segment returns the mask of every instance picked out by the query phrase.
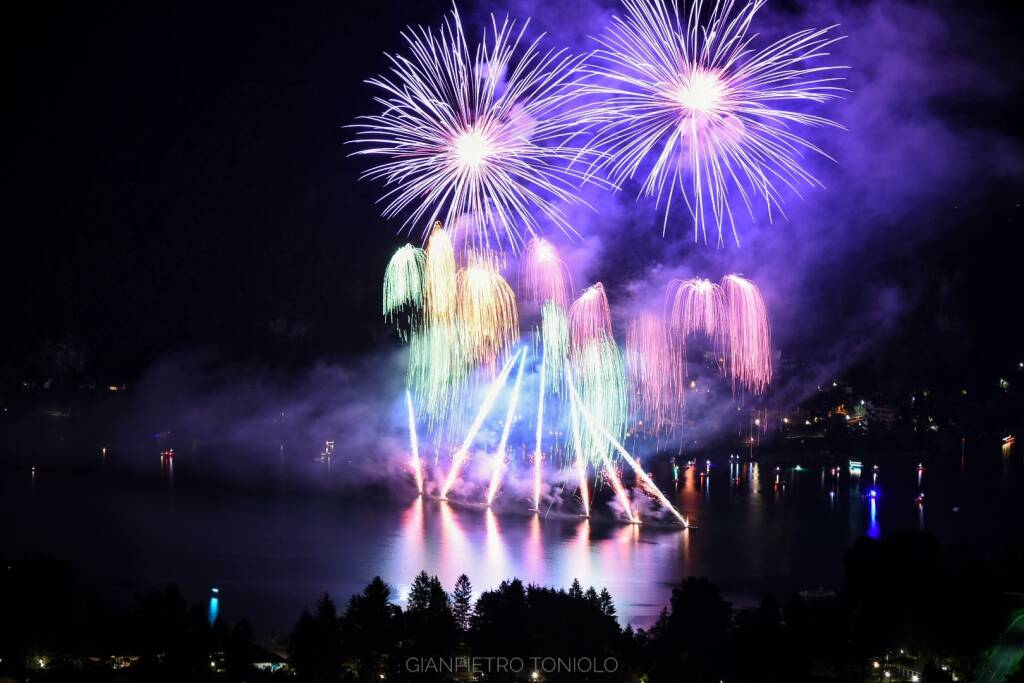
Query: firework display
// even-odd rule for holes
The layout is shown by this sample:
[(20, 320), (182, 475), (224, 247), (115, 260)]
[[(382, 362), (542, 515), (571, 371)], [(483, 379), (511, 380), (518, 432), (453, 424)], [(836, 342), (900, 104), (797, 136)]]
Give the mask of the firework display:
[(457, 318), (461, 349), (465, 357), (486, 365), (493, 365), (496, 360), (518, 337), (518, 311), (514, 292), (498, 271), (494, 258), (486, 255), (474, 254), (466, 268), (459, 271), (457, 278)]
[(454, 9), (438, 33), (424, 28), (405, 32), (408, 55), (389, 55), (390, 73), (367, 81), (382, 92), (376, 99), (383, 112), (361, 118), (356, 125), (359, 154), (382, 159), (363, 176), (384, 181), (387, 190), (383, 197), (385, 218), (408, 214), (403, 225), (411, 231), (439, 219), (447, 226), (466, 225), (478, 246), (505, 244), (517, 249), (524, 235), (541, 231), (534, 210), (562, 230), (572, 231), (558, 202), (577, 202), (576, 184), (586, 173), (572, 164), (588, 154), (572, 145), (574, 118), (565, 105), (579, 95), (583, 56), (571, 56), (564, 50), (540, 51), (540, 38), (527, 44), (522, 40), (527, 26), (492, 18), (491, 27), (474, 48), (467, 38), (458, 12)]
[(502, 433), (497, 450), (494, 457), (493, 471), (487, 492), (486, 501), (488, 505), (492, 503), (498, 491), (506, 466), (506, 453), (509, 436), (515, 417), (515, 413), (518, 403), (524, 363), (520, 361), (515, 382), (513, 386), (503, 426)]
[(702, 278), (693, 278), (684, 280), (673, 280), (669, 286), (671, 305), (670, 328), (677, 338), (683, 338), (700, 332), (713, 341), (718, 341), (722, 332), (722, 323), (725, 307), (724, 292), (720, 286)]
[(548, 302), (541, 309), (540, 341), (543, 355), (544, 380), (552, 393), (558, 394), (563, 381), (564, 365), (567, 362), (570, 350), (570, 336), (568, 319), (565, 310), (553, 302)]
[(631, 411), (634, 423), (649, 432), (672, 432), (679, 422), (684, 401), (684, 359), (682, 343), (675, 343), (661, 317), (650, 313), (643, 313), (631, 320), (628, 329), (626, 347), (626, 362), (629, 376), (631, 393)]
[(641, 195), (654, 197), (664, 213), (664, 229), (675, 192), (681, 194), (693, 218), (694, 238), (706, 241), (709, 226), (721, 244), (725, 225), (736, 235), (734, 215), (727, 196), (734, 190), (751, 216), (757, 199), (766, 205), (769, 215), (782, 207), (781, 187), (818, 186), (819, 182), (802, 163), (805, 153), (827, 154), (795, 129), (838, 126), (828, 118), (805, 112), (809, 105), (821, 104), (841, 96), (839, 67), (822, 62), (837, 37), (830, 28), (801, 30), (759, 49), (750, 25), (766, 0), (744, 2), (692, 0), (686, 10), (675, 0), (623, 0), (625, 16), (615, 16), (597, 40), (600, 46), (586, 69), (592, 77), (585, 86), (591, 98), (582, 115), (594, 130), (592, 145), (601, 152), (595, 163), (618, 185), (630, 178), (642, 176)]
[[(781, 207), (781, 189), (818, 182), (801, 164), (804, 152), (824, 153), (796, 131), (836, 124), (806, 110), (840, 95), (836, 67), (820, 63), (834, 39), (831, 29), (801, 31), (756, 49), (751, 24), (764, 0), (693, 2), (683, 9), (674, 0), (623, 0), (624, 14), (611, 19), (593, 55), (576, 57), (524, 40), (526, 25), (493, 18), (479, 45), (471, 45), (455, 10), (439, 30), (408, 30), (406, 56), (390, 56), (390, 73), (368, 81), (381, 90), (381, 113), (359, 119), (356, 152), (376, 160), (365, 176), (385, 181), (384, 218), (404, 217), (403, 228), (424, 231), (425, 247), (401, 246), (385, 268), (382, 312), (409, 347), (405, 408), (414, 481), (420, 493), (500, 505), (518, 499), (537, 512), (576, 498), (585, 517), (609, 502), (623, 521), (639, 523), (644, 497), (686, 527), (689, 523), (625, 444), (655, 436), (664, 445), (686, 433), (687, 350), (693, 348), (738, 399), (766, 392), (772, 380), (772, 343), (765, 300), (752, 280), (733, 273), (717, 283), (701, 277), (671, 280), (662, 302), (630, 291), (633, 313), (617, 331), (604, 283), (593, 283), (574, 296), (572, 272), (542, 228), (558, 228), (571, 240), (576, 234), (563, 212), (583, 181), (604, 174), (616, 189), (631, 177), (642, 178), (641, 194), (654, 196), (667, 221), (673, 194), (681, 194), (692, 215), (696, 236), (736, 226), (729, 193), (753, 216), (755, 199), (765, 203), (770, 216)], [(439, 455), (431, 467), (420, 458), (419, 444), (429, 438)]]
[(571, 274), (552, 243), (542, 237), (535, 237), (528, 243), (522, 262), (523, 287), (527, 300), (540, 304), (551, 302), (563, 308), (567, 307), (572, 288)]
[(418, 492), (422, 494), (424, 490), (423, 467), (420, 459), (418, 437), (416, 429), (416, 421), (411, 392), (407, 389), (405, 394), (409, 428), (410, 445), (411, 455), (411, 468), (413, 472)]
[[(622, 443), (629, 433), (673, 434), (678, 431), (684, 407), (686, 337), (704, 334), (727, 356), (723, 369), (734, 385), (755, 393), (765, 391), (771, 378), (771, 343), (763, 298), (752, 281), (728, 274), (719, 285), (703, 279), (673, 281), (668, 290), (664, 318), (648, 311), (631, 318), (626, 329), (625, 354), (617, 343), (607, 293), (600, 282), (585, 289), (568, 309), (551, 297), (536, 311), (531, 343), (520, 344), (517, 294), (501, 274), (503, 262), (495, 255), (472, 247), (458, 259), (444, 229), (436, 227), (427, 246), (422, 268), (412, 271), (422, 278), (423, 304), (407, 304), (413, 325), (409, 341), (409, 386), (405, 397), (412, 467), (418, 492), (425, 493), (433, 488), (420, 456), (415, 401), (433, 438), (453, 445), (450, 465), (437, 492), (445, 500), (462, 480), (476, 453), (489, 460), (485, 482), (467, 481), (468, 490), (479, 485), (486, 505), (497, 504), (507, 479), (517, 468), (513, 452), (528, 452), (529, 492), (524, 498), (532, 509), (540, 511), (548, 479), (567, 484), (589, 517), (595, 492), (607, 486), (620, 516), (631, 524), (641, 522), (635, 495), (648, 496), (680, 522), (684, 518)], [(523, 416), (522, 391), (532, 381), (536, 409)], [(504, 419), (491, 418), (491, 412), (503, 400)], [(492, 448), (476, 442), (500, 433)], [(522, 281), (526, 297), (534, 296), (530, 285)], [(384, 287), (394, 288), (388, 277)]]
[(403, 310), (417, 310), (422, 308), (424, 293), (424, 282), (423, 271), (426, 256), (423, 250), (411, 245), (406, 245), (397, 251), (389, 262), (385, 274), (383, 292), (383, 312), (386, 319), (396, 323), (399, 312)]
[(612, 337), (612, 325), (611, 314), (607, 296), (602, 283), (597, 283), (584, 290), (580, 296), (572, 305), (569, 312), (569, 321), (571, 345), (574, 353), (578, 352), (589, 343)]
[(741, 385), (755, 393), (762, 393), (771, 381), (772, 369), (770, 328), (766, 310), (761, 293), (754, 283), (737, 275), (726, 275), (721, 282), (725, 293), (729, 372), (735, 384)]

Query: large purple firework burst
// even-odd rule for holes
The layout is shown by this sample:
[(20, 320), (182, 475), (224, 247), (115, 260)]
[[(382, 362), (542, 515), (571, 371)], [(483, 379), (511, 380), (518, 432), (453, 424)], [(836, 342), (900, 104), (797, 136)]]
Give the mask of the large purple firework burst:
[(728, 194), (735, 188), (751, 216), (758, 197), (767, 205), (768, 215), (781, 211), (783, 185), (798, 193), (800, 187), (820, 184), (802, 162), (807, 152), (827, 157), (826, 153), (794, 129), (805, 127), (839, 126), (828, 118), (802, 111), (810, 105), (821, 104), (841, 96), (839, 66), (821, 63), (836, 40), (833, 27), (798, 31), (758, 49), (750, 26), (765, 0), (747, 2), (694, 0), (685, 11), (675, 0), (624, 0), (625, 16), (615, 16), (597, 40), (600, 46), (587, 65), (589, 102), (584, 106), (585, 119), (593, 131), (592, 146), (599, 151), (594, 170), (606, 173), (617, 186), (636, 175), (642, 177), (641, 196), (653, 196), (664, 213), (664, 229), (675, 192), (681, 193), (693, 218), (695, 239), (707, 240), (709, 222), (721, 245), (724, 225), (737, 234)]
[(474, 49), (468, 43), (458, 11), (454, 9), (439, 31), (411, 29), (404, 33), (409, 55), (389, 55), (391, 73), (368, 80), (384, 93), (375, 98), (383, 112), (361, 118), (355, 126), (362, 149), (355, 153), (381, 158), (363, 177), (383, 180), (387, 190), (382, 199), (385, 219), (404, 215), (403, 229), (427, 233), (436, 219), (455, 229), (466, 229), (476, 246), (509, 246), (517, 251), (528, 236), (542, 231), (537, 219), (540, 215), (567, 233), (574, 232), (557, 203), (579, 201), (575, 188), (587, 173), (584, 165), (572, 165), (585, 153), (570, 144), (574, 131), (570, 101), (579, 95), (585, 56), (572, 56), (565, 50), (540, 51), (541, 36), (529, 43), (523, 37), (529, 22), (499, 21), (492, 16), (490, 29)]

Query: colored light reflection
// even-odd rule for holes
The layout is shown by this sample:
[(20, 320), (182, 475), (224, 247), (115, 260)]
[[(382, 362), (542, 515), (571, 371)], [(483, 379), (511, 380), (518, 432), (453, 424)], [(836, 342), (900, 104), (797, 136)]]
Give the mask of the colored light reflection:
[(219, 588), (211, 588), (211, 596), (209, 600), (208, 617), (210, 625), (213, 625), (217, 618), (219, 613)]
[(874, 539), (878, 539), (880, 536), (880, 528), (877, 517), (877, 491), (875, 496), (871, 496), (869, 499), (869, 524), (867, 532), (868, 536)]
[(484, 511), (485, 519), (485, 561), (484, 574), (487, 585), (494, 585), (509, 577), (505, 575), (509, 563), (505, 544), (498, 521), (498, 517), (492, 509), (488, 508)]

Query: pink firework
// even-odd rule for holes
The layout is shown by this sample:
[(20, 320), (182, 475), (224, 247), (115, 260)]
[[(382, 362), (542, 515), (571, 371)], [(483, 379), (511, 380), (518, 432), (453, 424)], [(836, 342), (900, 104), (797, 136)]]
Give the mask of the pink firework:
[(772, 369), (770, 328), (764, 301), (758, 288), (753, 282), (737, 275), (726, 275), (722, 281), (722, 288), (725, 294), (728, 347), (727, 354), (729, 371), (732, 377), (734, 386), (739, 385), (756, 394), (763, 393), (771, 381)]
[(603, 338), (612, 339), (612, 332), (611, 313), (607, 297), (603, 285), (599, 282), (584, 290), (572, 305), (569, 312), (569, 325), (572, 350), (576, 351), (589, 342)]
[(671, 302), (670, 328), (673, 333), (683, 338), (699, 332), (704, 334), (718, 344), (724, 331), (725, 299), (723, 289), (707, 279), (696, 278), (681, 280), (673, 280), (669, 285), (667, 292), (668, 298)]
[(649, 432), (670, 432), (679, 421), (684, 397), (682, 339), (676, 341), (671, 338), (662, 319), (654, 314), (643, 313), (631, 320), (627, 332), (626, 358), (629, 375), (634, 418), (642, 429)]
[(526, 300), (542, 304), (552, 300), (563, 309), (567, 307), (572, 288), (571, 276), (567, 267), (555, 248), (548, 240), (535, 236), (528, 244), (522, 262), (522, 284)]

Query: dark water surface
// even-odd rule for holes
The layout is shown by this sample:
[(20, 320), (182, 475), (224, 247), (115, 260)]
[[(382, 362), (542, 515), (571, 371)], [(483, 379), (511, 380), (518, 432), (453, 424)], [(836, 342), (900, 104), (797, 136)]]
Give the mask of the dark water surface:
[(924, 459), (920, 471), (917, 458), (881, 460), (876, 483), (871, 460), (857, 477), (846, 465), (833, 472), (833, 465), (781, 466), (760, 462), (714, 461), (707, 476), (705, 463), (683, 469), (673, 499), (700, 529), (686, 530), (652, 524), (631, 527), (604, 520), (531, 515), (511, 504), (500, 512), (425, 499), (379, 501), (322, 495), (254, 494), (189, 483), (178, 457), (178, 472), (147, 480), (114, 475), (104, 469), (84, 474), (6, 471), (2, 485), (3, 517), (13, 520), (13, 537), (5, 532), (0, 552), (12, 558), (39, 551), (72, 562), (87, 588), (129, 606), (133, 593), (176, 581), (190, 600), (202, 600), (213, 585), (220, 588), (222, 614), (230, 621), (247, 615), (260, 633), (287, 633), (301, 609), (326, 590), (341, 603), (378, 574), (395, 587), (401, 597), (420, 568), (437, 574), (449, 589), (464, 571), (478, 592), (512, 576), (540, 584), (568, 587), (573, 579), (612, 591), (622, 621), (647, 627), (666, 603), (673, 583), (691, 575), (710, 577), (735, 601), (748, 604), (770, 589), (782, 593), (802, 588), (837, 588), (842, 580), (842, 553), (861, 535), (881, 536), (897, 529), (924, 529), (948, 543), (965, 541), (977, 552), (994, 552), (1023, 539), (1019, 497), (1023, 481), (1020, 450), (987, 448)]

